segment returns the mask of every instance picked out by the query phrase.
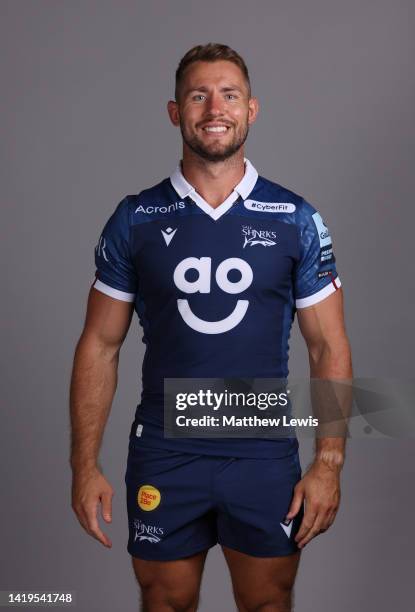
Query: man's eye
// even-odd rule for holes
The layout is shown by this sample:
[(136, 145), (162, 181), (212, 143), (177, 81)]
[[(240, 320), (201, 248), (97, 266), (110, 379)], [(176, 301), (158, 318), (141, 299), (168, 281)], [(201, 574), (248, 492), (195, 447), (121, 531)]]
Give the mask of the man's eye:
[(233, 100), (237, 98), (238, 97), (234, 94), (227, 94), (226, 97), (231, 100)]
[(205, 97), (205, 96), (201, 94), (196, 94), (198, 95), (193, 96), (193, 100), (198, 101), (202, 101)]

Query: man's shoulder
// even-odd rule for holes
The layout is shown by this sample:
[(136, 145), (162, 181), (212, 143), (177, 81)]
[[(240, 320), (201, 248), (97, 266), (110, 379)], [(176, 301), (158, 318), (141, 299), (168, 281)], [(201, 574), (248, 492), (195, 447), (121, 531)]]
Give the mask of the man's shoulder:
[(260, 210), (289, 215), (294, 223), (302, 223), (306, 221), (316, 212), (316, 208), (311, 204), (301, 195), (277, 182), (260, 175), (254, 188), (247, 200), (249, 206)]
[(136, 203), (146, 203), (153, 204), (157, 202), (162, 202), (164, 203), (173, 196), (174, 197), (175, 193), (173, 189), (169, 178), (165, 178), (157, 183), (136, 193), (127, 195), (123, 198), (128, 201), (129, 205), (132, 206)]
[(137, 193), (126, 195), (120, 204), (128, 210), (130, 221), (133, 224), (154, 219), (160, 215), (163, 216), (185, 206), (173, 188), (171, 183), (170, 178), (165, 178), (158, 183)]

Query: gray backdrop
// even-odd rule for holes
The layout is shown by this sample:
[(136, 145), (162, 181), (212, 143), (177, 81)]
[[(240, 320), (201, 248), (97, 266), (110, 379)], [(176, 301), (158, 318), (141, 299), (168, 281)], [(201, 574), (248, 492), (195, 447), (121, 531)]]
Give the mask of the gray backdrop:
[[(322, 211), (334, 237), (338, 267), (345, 291), (347, 326), (352, 346), (356, 376), (408, 378), (413, 375), (413, 275), (414, 109), (413, 36), (415, 9), (413, 0), (334, 0), (185, 2), (116, 0), (1, 0), (2, 178), (2, 251), (3, 293), (1, 470), (2, 474), (0, 589), (76, 589), (79, 610), (137, 610), (137, 592), (126, 550), (127, 527), (123, 480), (129, 430), (138, 396), (143, 345), (135, 317), (122, 351), (118, 386), (101, 456), (107, 477), (115, 489), (113, 525), (106, 528), (115, 544), (110, 551), (83, 533), (71, 511), (68, 460), (68, 388), (74, 348), (82, 328), (88, 291), (94, 275), (93, 250), (106, 220), (124, 195), (138, 192), (170, 174), (180, 155), (180, 135), (168, 122), (165, 106), (173, 91), (174, 71), (181, 56), (194, 44), (212, 41), (230, 44), (246, 58), (261, 105), (260, 116), (249, 137), (247, 155), (262, 174), (302, 194)], [(326, 612), (410, 610), (412, 600), (414, 530), (412, 524), (415, 441), (410, 439), (361, 439), (351, 440), (343, 476), (343, 501), (335, 526), (305, 548), (296, 586), (296, 611)], [(234, 611), (227, 569), (217, 546), (208, 556), (200, 610)], [(307, 359), (302, 339), (295, 328), (291, 347), (291, 374), (307, 375)], [(311, 442), (302, 443), (303, 467), (311, 458)]]

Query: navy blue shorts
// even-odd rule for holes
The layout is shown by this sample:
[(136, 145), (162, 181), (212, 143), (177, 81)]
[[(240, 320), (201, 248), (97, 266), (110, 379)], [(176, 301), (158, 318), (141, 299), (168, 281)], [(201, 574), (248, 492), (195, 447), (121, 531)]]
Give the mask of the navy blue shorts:
[(294, 540), (302, 519), (303, 510), (287, 525), (283, 522), (289, 509), (295, 485), (302, 476), (298, 453), (279, 459), (251, 459), (188, 454), (164, 450), (130, 446), (125, 477), (129, 526), (128, 551), (132, 556), (147, 560), (173, 560), (183, 558), (207, 549), (218, 543), (235, 550), (258, 557), (273, 557), (289, 555), (299, 550)]

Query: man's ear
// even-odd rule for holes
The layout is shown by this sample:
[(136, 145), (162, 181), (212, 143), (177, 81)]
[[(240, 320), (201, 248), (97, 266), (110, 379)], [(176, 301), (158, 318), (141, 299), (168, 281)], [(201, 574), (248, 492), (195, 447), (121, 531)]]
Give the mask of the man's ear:
[(179, 107), (177, 102), (172, 100), (169, 100), (167, 104), (167, 110), (171, 121), (174, 126), (179, 126), (180, 122)]
[(248, 122), (250, 125), (254, 123), (256, 119), (259, 112), (259, 103), (257, 98), (252, 96), (249, 100), (248, 105), (249, 108), (248, 113)]

